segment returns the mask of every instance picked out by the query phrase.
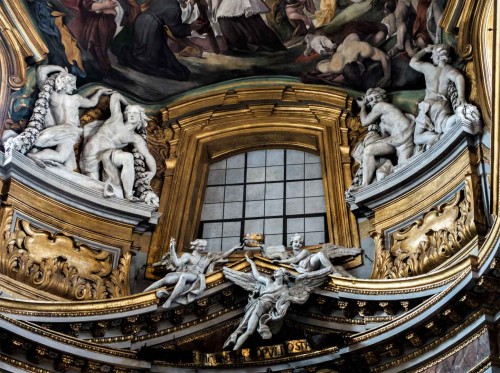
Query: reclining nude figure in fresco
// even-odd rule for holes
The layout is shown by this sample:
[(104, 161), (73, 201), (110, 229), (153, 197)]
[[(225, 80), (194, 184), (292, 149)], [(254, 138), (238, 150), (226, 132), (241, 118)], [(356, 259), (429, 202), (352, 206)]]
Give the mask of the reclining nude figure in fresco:
[[(131, 105), (118, 93), (112, 93), (110, 100), (110, 116), (107, 120), (90, 123), (84, 128), (84, 138), (83, 149), (80, 160), (80, 166), (82, 173), (96, 180), (102, 180), (105, 184), (104, 196), (122, 195), (129, 201), (143, 201), (157, 207), (159, 203), (158, 198), (148, 185), (156, 172), (156, 161), (147, 148), (146, 135), (147, 117), (143, 108), (138, 105)], [(148, 170), (137, 174), (135, 167), (136, 158), (143, 158)], [(139, 197), (134, 196), (134, 184), (147, 190)], [(134, 147), (133, 152), (121, 150), (130, 145)], [(122, 114), (122, 103), (126, 107)], [(101, 178), (101, 165), (103, 170), (103, 174)]]
[(62, 166), (72, 172), (77, 167), (74, 149), (74, 145), (80, 138), (82, 131), (80, 127), (79, 108), (91, 108), (96, 106), (101, 96), (107, 94), (111, 94), (112, 90), (103, 88), (99, 90), (89, 98), (73, 93), (76, 89), (76, 77), (60, 66), (52, 65), (39, 66), (36, 72), (37, 85), (40, 90), (32, 116), (25, 131), (20, 135), (7, 141), (6, 148), (11, 148), (19, 151), (35, 161), (38, 166), (45, 168), (46, 164), (54, 166)]
[(310, 272), (318, 270), (322, 268), (331, 268), (331, 274), (334, 275), (344, 277), (354, 277), (349, 273), (341, 266), (333, 265), (329, 260), (333, 258), (347, 256), (355, 256), (361, 253), (361, 250), (357, 248), (346, 248), (334, 245), (324, 244), (321, 250), (314, 253), (303, 247), (304, 239), (300, 234), (296, 233), (290, 238), (290, 242), (292, 249), (292, 253), (289, 258), (273, 260), (273, 263), (286, 264), (291, 264), (297, 272), (302, 273)]
[(378, 88), (367, 89), (365, 97), (357, 102), (361, 106), (360, 119), (362, 125), (369, 128), (369, 133), (363, 142), (362, 157), (362, 185), (365, 186), (370, 184), (377, 169), (380, 164), (380, 159), (393, 154), (397, 156), (399, 166), (403, 165), (414, 153), (414, 144), (413, 139), (415, 126), (414, 117), (404, 112), (394, 104), (386, 102), (385, 90)]
[(338, 74), (334, 81), (341, 83), (346, 83), (359, 84), (365, 73), (364, 60), (369, 60), (380, 63), (382, 68), (383, 76), (376, 85), (384, 88), (390, 84), (391, 76), (391, 67), (389, 57), (381, 50), (364, 41), (361, 41), (357, 34), (353, 33), (346, 36), (342, 43), (338, 46), (331, 58), (328, 60), (318, 62), (316, 69), (322, 73), (331, 73)]
[[(480, 115), (476, 107), (466, 102), (465, 95), (465, 81), (461, 72), (450, 64), (450, 60), (448, 46), (441, 44), (431, 45), (416, 53), (410, 61), (410, 66), (424, 75), (426, 86), (425, 98), (419, 105), (419, 112), (416, 120), (415, 139), (415, 144), (429, 148), (441, 138), (443, 134), (448, 133), (458, 122), (471, 124), (474, 134), (481, 131)], [(430, 52), (432, 63), (423, 61), (422, 58)]]
[(227, 251), (222, 253), (210, 252), (206, 253), (204, 248), (208, 245), (206, 240), (200, 239), (190, 242), (192, 253), (184, 253), (178, 258), (175, 247), (176, 243), (175, 239), (171, 237), (170, 246), (170, 252), (162, 258), (162, 262), (169, 264), (173, 271), (167, 274), (161, 279), (155, 282), (143, 291), (148, 291), (167, 286), (175, 285), (171, 293), (166, 290), (159, 290), (156, 294), (158, 298), (163, 298), (168, 297), (167, 301), (163, 304), (163, 308), (169, 309), (173, 304), (188, 304), (201, 296), (206, 288), (205, 275), (213, 273), (215, 263), (221, 263), (237, 250), (243, 248), (243, 245), (238, 245)]
[(290, 279), (291, 275), (283, 268), (276, 270), (272, 276), (260, 274), (255, 263), (246, 256), (247, 261), (251, 267), (251, 273), (236, 271), (226, 267), (223, 268), (224, 276), (250, 293), (245, 309), (245, 313), (236, 329), (225, 342), (223, 348), (240, 349), (244, 342), (257, 330), (264, 340), (272, 338), (272, 329), (279, 328), (279, 325), (268, 325), (272, 323), (278, 323), (284, 318), (291, 303), (304, 304), (308, 299), (313, 290), (321, 286), (331, 272), (331, 268), (323, 268), (319, 270), (305, 273), (297, 276), (293, 285)]

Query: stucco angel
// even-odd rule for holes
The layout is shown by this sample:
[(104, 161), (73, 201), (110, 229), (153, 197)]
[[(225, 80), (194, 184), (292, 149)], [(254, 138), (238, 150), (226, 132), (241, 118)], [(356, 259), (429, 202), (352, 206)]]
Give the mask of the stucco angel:
[(232, 348), (237, 351), (249, 337), (257, 330), (263, 339), (271, 339), (272, 333), (269, 324), (283, 319), (291, 303), (304, 304), (313, 290), (321, 286), (330, 273), (332, 268), (325, 268), (315, 271), (302, 274), (296, 277), (294, 283), (290, 281), (291, 274), (281, 267), (271, 276), (261, 274), (252, 260), (246, 257), (247, 262), (251, 265), (251, 273), (236, 271), (226, 267), (223, 268), (224, 276), (239, 286), (251, 292), (244, 314), (237, 329), (231, 334), (224, 344), (224, 348)]
[(330, 268), (333, 275), (344, 277), (354, 277), (341, 266), (333, 265), (330, 261), (330, 259), (347, 256), (355, 256), (361, 253), (361, 249), (357, 248), (347, 248), (331, 244), (324, 244), (321, 250), (313, 253), (307, 249), (303, 248), (304, 240), (300, 234), (295, 234), (290, 239), (290, 243), (292, 247), (292, 254), (287, 258), (273, 260), (274, 263), (285, 264), (291, 264), (297, 272), (302, 273), (316, 271), (322, 268)]
[(162, 307), (167, 309), (176, 304), (187, 304), (201, 297), (206, 287), (205, 276), (213, 272), (215, 264), (226, 262), (228, 257), (237, 250), (242, 249), (244, 245), (238, 245), (227, 251), (219, 253), (215, 252), (204, 252), (208, 241), (201, 239), (190, 242), (192, 253), (185, 252), (179, 258), (175, 250), (176, 243), (175, 238), (171, 238), (170, 245), (170, 255), (165, 255), (160, 262), (155, 264), (165, 265), (169, 271), (163, 278), (155, 282), (143, 291), (148, 291), (168, 286), (174, 286), (170, 293), (165, 289), (159, 290), (156, 294), (158, 298), (168, 298)]

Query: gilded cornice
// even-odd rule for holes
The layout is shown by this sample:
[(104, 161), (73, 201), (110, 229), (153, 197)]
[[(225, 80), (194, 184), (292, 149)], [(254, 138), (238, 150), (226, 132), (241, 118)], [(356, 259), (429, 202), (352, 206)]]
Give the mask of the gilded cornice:
[(136, 352), (110, 348), (84, 341), (50, 330), (45, 329), (29, 322), (15, 320), (0, 314), (0, 319), (26, 332), (35, 334), (46, 339), (47, 346), (56, 348), (50, 341), (58, 342), (62, 344), (93, 353), (95, 353), (107, 356), (119, 357), (125, 359), (137, 360), (137, 356)]
[[(462, 331), (466, 329), (482, 316), (482, 312), (478, 311), (469, 317), (468, 319), (461, 323), (451, 330), (445, 335), (435, 340), (421, 348), (409, 353), (402, 358), (394, 360), (389, 363), (378, 366), (370, 370), (375, 373), (383, 372), (391, 368), (397, 367), (410, 361), (437, 348), (446, 341), (451, 340)], [(412, 372), (416, 373), (423, 372), (461, 350), (465, 347), (484, 334), (487, 330), (487, 326), (484, 326), (477, 331), (462, 342), (452, 348), (439, 356), (438, 358), (434, 359)]]
[(100, 316), (105, 319), (117, 317), (121, 314), (133, 312), (138, 313), (144, 312), (144, 309), (155, 309), (158, 303), (158, 299), (153, 291), (146, 293), (141, 293), (117, 299), (108, 300), (70, 302), (37, 302), (23, 301), (12, 299), (0, 298), (0, 315), (6, 314), (23, 316), (19, 319), (27, 318), (78, 318), (84, 322), (86, 317), (93, 318)]

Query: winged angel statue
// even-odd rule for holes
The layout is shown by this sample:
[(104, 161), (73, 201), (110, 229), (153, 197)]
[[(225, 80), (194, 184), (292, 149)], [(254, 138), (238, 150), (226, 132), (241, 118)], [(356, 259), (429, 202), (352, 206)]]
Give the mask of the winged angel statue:
[(224, 349), (233, 346), (233, 350), (238, 350), (248, 338), (257, 330), (263, 339), (270, 339), (272, 335), (270, 323), (277, 322), (283, 319), (291, 303), (304, 304), (313, 290), (321, 286), (331, 272), (331, 267), (326, 268), (301, 274), (295, 278), (294, 284), (290, 280), (291, 274), (282, 268), (276, 270), (272, 276), (260, 274), (254, 262), (246, 256), (247, 261), (251, 266), (251, 273), (235, 271), (226, 267), (223, 268), (224, 274), (228, 279), (251, 293), (242, 319), (238, 327), (229, 337), (224, 344)]

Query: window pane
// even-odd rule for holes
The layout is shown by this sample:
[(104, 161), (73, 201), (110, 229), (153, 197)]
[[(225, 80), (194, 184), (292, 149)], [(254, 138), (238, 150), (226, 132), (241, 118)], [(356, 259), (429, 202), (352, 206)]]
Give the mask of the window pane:
[(266, 180), (267, 182), (274, 181), (280, 181), (284, 180), (284, 167), (282, 166), (269, 166), (271, 167), (266, 167)]
[(255, 168), (248, 168), (247, 171), (247, 182), (249, 183), (260, 182), (264, 182), (265, 180), (265, 167), (257, 167)]
[(265, 184), (248, 184), (246, 188), (246, 200), (263, 200), (264, 198), (265, 188)]
[(245, 217), (263, 217), (264, 215), (264, 201), (250, 201), (245, 204)]
[(304, 179), (304, 165), (287, 165), (286, 168), (286, 179), (289, 180), (300, 180)]
[(224, 186), (219, 186), (217, 187), (207, 187), (206, 190), (205, 199), (205, 203), (214, 203), (223, 202), (224, 196), (224, 190), (225, 190)]
[(261, 167), (265, 166), (266, 156), (266, 152), (267, 151), (264, 150), (260, 151), (255, 151), (247, 153), (247, 167)]
[(280, 150), (268, 150), (266, 156), (266, 166), (284, 165), (284, 150), (278, 149)]
[(205, 223), (203, 227), (203, 237), (208, 238), (217, 238), (222, 236), (222, 223), (218, 222), (219, 223)]
[(239, 154), (241, 155), (234, 156), (227, 159), (227, 167), (228, 169), (233, 168), (244, 168), (245, 164), (245, 155), (243, 154)]
[(239, 184), (244, 182), (244, 169), (228, 169), (226, 172), (226, 184)]
[(283, 214), (283, 202), (282, 198), (277, 200), (266, 200), (265, 203), (265, 216), (282, 216)]
[(245, 225), (244, 232), (245, 234), (250, 233), (263, 233), (264, 231), (264, 220), (262, 219), (251, 219), (245, 221)]
[(268, 199), (274, 199), (283, 198), (283, 183), (267, 183), (266, 186), (265, 198)]
[(288, 165), (293, 164), (303, 164), (304, 162), (304, 156), (305, 156), (304, 152), (293, 150), (287, 150), (286, 156), (287, 158), (287, 163)]
[(211, 165), (208, 177), (208, 183), (201, 215), (201, 235), (209, 241), (208, 249), (213, 250), (227, 250), (241, 242), (241, 233), (263, 233), (266, 237), (266, 245), (287, 245), (290, 236), (295, 233), (303, 234), (306, 246), (325, 242), (325, 201), (320, 158), (315, 155), (295, 150), (272, 149), (249, 152), (231, 157)]
[(223, 185), (225, 182), (225, 170), (214, 170), (209, 172), (208, 181), (208, 185)]
[(230, 202), (243, 201), (243, 185), (237, 185), (235, 186), (227, 186), (225, 192), (225, 202)]
[(236, 222), (224, 222), (223, 226), (222, 235), (224, 237), (236, 236), (240, 237), (241, 223), (242, 222), (238, 221)]
[(323, 182), (322, 180), (314, 180), (308, 181), (310, 180), (306, 181), (305, 182), (305, 195), (306, 197), (315, 196), (322, 196), (324, 195)]

